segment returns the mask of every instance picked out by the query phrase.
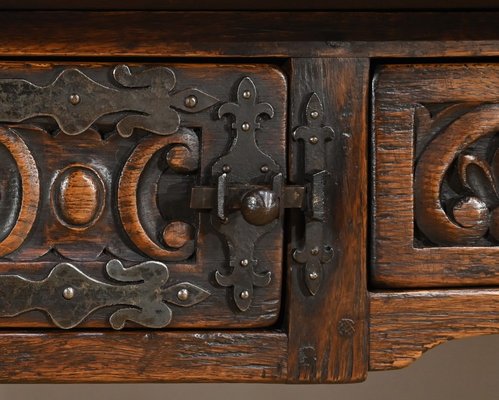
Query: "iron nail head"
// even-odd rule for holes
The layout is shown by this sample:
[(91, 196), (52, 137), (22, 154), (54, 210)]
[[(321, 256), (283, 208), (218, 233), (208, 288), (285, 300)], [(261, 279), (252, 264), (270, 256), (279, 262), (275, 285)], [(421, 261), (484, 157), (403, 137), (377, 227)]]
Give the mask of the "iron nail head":
[(177, 298), (182, 301), (186, 301), (189, 297), (189, 291), (185, 288), (183, 288), (179, 290), (177, 294)]
[(66, 300), (70, 300), (74, 297), (75, 293), (75, 291), (72, 287), (68, 287), (63, 290), (63, 296)]

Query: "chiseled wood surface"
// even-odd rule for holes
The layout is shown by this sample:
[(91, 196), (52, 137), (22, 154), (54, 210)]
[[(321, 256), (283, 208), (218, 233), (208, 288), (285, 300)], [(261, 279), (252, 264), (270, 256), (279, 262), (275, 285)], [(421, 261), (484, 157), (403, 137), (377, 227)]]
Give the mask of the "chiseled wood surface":
[(496, 184), (498, 156), (495, 135), (499, 130), (499, 63), (432, 64), (386, 65), (379, 68), (374, 77), (373, 137), (374, 193), (373, 224), (373, 261), (370, 273), (374, 285), (378, 287), (392, 287), (493, 286), (499, 284), (499, 254), (497, 226), (499, 222), (499, 195)]
[(370, 347), (369, 370), (385, 370), (405, 367), (419, 358), (426, 351), (449, 340), (458, 339), (474, 336), (499, 333), (499, 289), (462, 289), (458, 290), (437, 290), (401, 291), (370, 293)]
[(1, 35), (0, 40), (0, 56), (75, 57), (114, 57), (131, 56), (136, 57), (334, 57), (394, 57), (497, 56), (499, 35), (497, 28), (498, 12), (493, 11), (483, 12), (377, 12), (370, 13), (346, 12), (201, 12), (116, 12), (36, 11), (28, 12), (5, 11), (0, 14)]
[[(289, 371), (288, 378), (290, 382), (351, 382), (365, 379), (367, 363), (367, 337), (368, 333), (367, 314), (366, 262), (367, 210), (367, 157), (366, 153), (367, 135), (366, 117), (368, 88), (369, 64), (368, 59), (317, 59), (313, 60), (293, 59), (290, 64), (290, 125), (292, 129), (304, 125), (304, 107), (312, 93), (316, 93), (324, 108), (324, 126), (330, 126), (334, 131), (332, 141), (316, 144), (326, 146), (327, 166), (332, 181), (325, 195), (327, 201), (326, 236), (333, 250), (332, 260), (323, 265), (323, 276), (318, 292), (314, 297), (310, 295), (304, 285), (304, 264), (297, 264), (290, 256), (288, 264), (286, 322), (289, 339)], [(295, 182), (303, 179), (298, 169), (301, 147), (291, 141), (290, 146), (290, 181)], [(293, 228), (289, 255), (301, 240)]]
[(237, 332), (184, 331), (170, 332), (148, 331), (122, 332), (82, 332), (38, 331), (10, 332), (4, 330), (0, 335), (0, 381), (12, 383), (53, 382), (172, 382), (283, 382), (286, 375), (286, 337), (285, 333), (243, 331)]

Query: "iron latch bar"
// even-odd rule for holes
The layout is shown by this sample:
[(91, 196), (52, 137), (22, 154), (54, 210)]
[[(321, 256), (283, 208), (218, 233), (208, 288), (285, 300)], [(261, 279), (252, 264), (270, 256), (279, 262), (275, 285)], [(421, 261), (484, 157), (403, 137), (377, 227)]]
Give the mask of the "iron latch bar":
[[(217, 187), (197, 186), (191, 189), (191, 194), (190, 207), (194, 209), (205, 210), (213, 209), (217, 207)], [(300, 209), (304, 208), (306, 204), (306, 200), (307, 192), (305, 186), (291, 185), (283, 186), (282, 194), (279, 199), (281, 207), (285, 209), (293, 208)], [(229, 187), (226, 197), (227, 207), (231, 210), (236, 210), (241, 209), (242, 200), (247, 193), (257, 190), (266, 190), (270, 187), (259, 185), (241, 185)]]

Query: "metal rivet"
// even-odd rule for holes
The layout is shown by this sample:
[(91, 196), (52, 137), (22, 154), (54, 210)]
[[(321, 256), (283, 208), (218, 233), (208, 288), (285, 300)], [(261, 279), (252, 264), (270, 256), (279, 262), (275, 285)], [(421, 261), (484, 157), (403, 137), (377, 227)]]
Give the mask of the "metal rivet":
[(269, 167), (266, 165), (262, 165), (260, 169), (262, 173), (265, 173), (269, 172)]
[(250, 129), (250, 124), (246, 122), (245, 122), (241, 125), (241, 129), (246, 132), (247, 131), (251, 130)]
[(243, 266), (247, 266), (249, 263), (248, 259), (244, 259), (240, 261), (240, 265)]
[(196, 107), (198, 100), (196, 96), (192, 95), (188, 96), (187, 96), (184, 101), (184, 105), (188, 108), (192, 108)]
[(317, 111), (312, 111), (310, 114), (311, 118), (313, 119), (317, 119), (319, 116), (319, 112)]
[(248, 99), (251, 98), (251, 92), (249, 90), (245, 90), (243, 93), (243, 95), (242, 95), (244, 99)]
[(249, 292), (246, 290), (242, 291), (240, 294), (240, 298), (245, 300), (246, 299), (250, 298), (249, 297)]
[(316, 255), (320, 254), (319, 253), (319, 248), (317, 247), (315, 247), (311, 249), (310, 253), (315, 256)]
[(311, 280), (315, 280), (319, 277), (318, 273), (314, 271), (314, 272), (309, 273), (309, 277)]
[(224, 164), (226, 165), (223, 165), (222, 170), (224, 173), (228, 173), (232, 170), (231, 169), (230, 165)]
[(183, 288), (184, 289), (179, 290), (177, 294), (177, 298), (182, 301), (186, 301), (189, 297), (189, 291), (187, 289)]
[(310, 136), (309, 142), (312, 144), (317, 144), (318, 142), (318, 137), (316, 136), (312, 136), (311, 138)]
[(73, 288), (72, 287), (68, 287), (63, 290), (63, 297), (67, 300), (71, 300), (74, 296), (75, 292)]
[(69, 100), (72, 105), (76, 105), (81, 102), (79, 101), (81, 100), (79, 95), (77, 94), (72, 94), (71, 96), (70, 94)]

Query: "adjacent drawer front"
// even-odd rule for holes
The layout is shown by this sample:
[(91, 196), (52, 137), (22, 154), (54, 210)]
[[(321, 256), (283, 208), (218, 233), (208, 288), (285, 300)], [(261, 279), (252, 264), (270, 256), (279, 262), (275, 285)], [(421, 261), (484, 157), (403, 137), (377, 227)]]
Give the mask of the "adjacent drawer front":
[(251, 327), (272, 325), (278, 317), (281, 301), (283, 238), (282, 218), (276, 214), (271, 191), (286, 174), (285, 134), (287, 91), (285, 77), (271, 65), (120, 65), (100, 64), (4, 63), (0, 65), (0, 238), (0, 326), (114, 327)]
[(499, 64), (423, 64), (419, 65), (395, 65), (383, 66), (376, 72), (374, 84), (373, 125), (374, 204), (373, 215), (373, 258), (371, 276), (375, 285), (393, 287), (483, 286), (499, 284), (499, 139)]

